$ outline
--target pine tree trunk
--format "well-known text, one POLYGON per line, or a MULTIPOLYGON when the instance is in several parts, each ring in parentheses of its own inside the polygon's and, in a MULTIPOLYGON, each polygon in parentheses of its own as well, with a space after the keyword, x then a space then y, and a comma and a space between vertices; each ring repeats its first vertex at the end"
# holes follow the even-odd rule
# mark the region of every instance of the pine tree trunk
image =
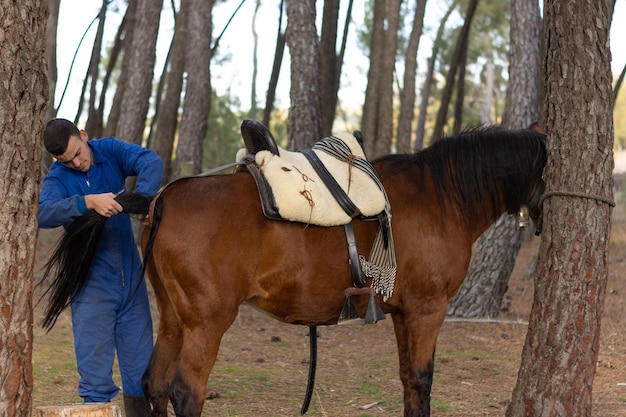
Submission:
POLYGON ((612 79, 610 62, 609 31, 611 20, 606 1, 585 0, 573 3, 566 0, 552 0, 544 2, 544 60, 546 93, 543 109, 548 140, 548 161, 544 173, 546 184, 543 205, 543 228, 536 273, 534 299, 529 322, 529 329, 522 355, 522 362, 512 400, 506 413, 507 417, 538 416, 592 416, 592 388, 599 348, 601 323, 608 272, 608 251, 610 234, 613 192, 612 170, 613 166, 612 79))
POLYGON ((32 373, 33 321, 32 295, 37 229, 37 211, 42 155, 41 138, 43 134, 48 98, 45 49, 46 45, 47 0, 30 2, 6 1, 0 3, 0 27, 6 29, 0 37, 0 72, 3 80, 0 84, 0 236, 2 250, 0 250, 0 355, 0 414, 15 417, 31 417, 33 377, 32 373))
POLYGON ((291 74, 290 103, 288 126, 288 149, 293 150, 309 147, 321 138, 320 79, 319 71, 320 59, 319 40, 315 25, 316 10, 314 0, 286 0, 286 7, 288 19, 287 34, 286 33, 291 59, 291 74))
MULTIPOLYGON (((521 243, 521 235, 516 226, 515 218, 508 214, 504 214, 501 219, 489 228, 477 242, 474 256, 465 279, 456 297, 451 301, 448 314, 464 317, 496 317, 499 313, 501 301, 503 300, 521 243), (476 287, 487 293, 489 297, 473 297, 476 287)), ((518 129, 527 127, 539 118, 541 76, 539 72, 541 57, 541 29, 542 25, 538 3, 534 0, 511 0, 511 16, 509 74, 503 125, 508 128, 518 129)))

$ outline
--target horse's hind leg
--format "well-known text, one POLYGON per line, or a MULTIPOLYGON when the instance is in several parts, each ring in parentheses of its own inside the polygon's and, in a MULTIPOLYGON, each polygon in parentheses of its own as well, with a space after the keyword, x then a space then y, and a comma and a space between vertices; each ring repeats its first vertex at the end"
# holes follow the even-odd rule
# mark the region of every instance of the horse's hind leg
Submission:
POLYGON ((155 269, 149 264, 148 272, 160 313, 157 338, 148 366, 143 376, 142 381, 144 393, 152 409, 151 417, 167 417, 167 407, 169 399, 167 390, 175 370, 182 344, 182 331, 169 297, 155 269))
POLYGON ((400 377, 404 387, 404 417, 430 417, 430 397, 433 379, 435 346, 439 331, 445 317, 445 308, 440 312, 433 312, 429 314, 414 314, 409 317, 403 314, 392 314, 394 326, 398 347, 400 377))
POLYGON ((172 314, 162 314, 160 319, 157 339, 152 353, 148 367, 143 377, 143 386, 144 392, 152 409, 151 417, 167 417, 167 407, 169 399, 168 393, 168 389, 175 370, 178 358, 182 345, 182 332, 176 319, 172 314))
POLYGON ((176 416, 193 417, 200 417, 206 394, 206 384, 217 357, 222 336, 230 326, 236 317, 238 311, 235 307, 227 313, 223 312, 216 312, 201 322, 196 322, 193 328, 186 326, 183 330, 183 344, 180 354, 178 365, 168 391, 176 416))

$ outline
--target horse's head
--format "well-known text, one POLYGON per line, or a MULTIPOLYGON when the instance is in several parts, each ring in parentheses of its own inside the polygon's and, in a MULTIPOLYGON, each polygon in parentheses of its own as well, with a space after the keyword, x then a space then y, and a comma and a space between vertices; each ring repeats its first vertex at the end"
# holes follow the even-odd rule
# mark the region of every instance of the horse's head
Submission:
POLYGON ((525 205, 521 207, 518 213, 518 222, 521 227, 525 227, 532 220, 535 231, 535 235, 540 235, 541 231, 541 215, 540 204, 541 198, 545 189, 545 184, 542 180, 536 187, 533 193, 532 199, 525 205))

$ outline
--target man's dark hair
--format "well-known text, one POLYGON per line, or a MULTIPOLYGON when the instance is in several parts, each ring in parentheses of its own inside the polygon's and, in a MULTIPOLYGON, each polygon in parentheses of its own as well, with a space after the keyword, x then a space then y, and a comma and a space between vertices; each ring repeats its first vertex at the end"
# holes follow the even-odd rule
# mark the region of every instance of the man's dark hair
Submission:
POLYGON ((68 144, 71 136, 76 136, 80 138, 80 132, 76 125, 68 120, 60 118, 50 120, 47 124, 44 134, 44 145, 46 149, 51 155, 56 156, 63 155, 67 149, 68 144))

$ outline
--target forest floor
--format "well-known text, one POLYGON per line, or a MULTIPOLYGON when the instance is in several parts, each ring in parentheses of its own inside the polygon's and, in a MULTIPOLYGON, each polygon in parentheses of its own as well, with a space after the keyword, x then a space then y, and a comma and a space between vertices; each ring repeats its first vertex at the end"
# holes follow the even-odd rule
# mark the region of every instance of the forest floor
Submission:
MULTIPOLYGON (((522 246, 506 296, 511 303, 498 320, 490 322, 448 320, 442 327, 437 347, 431 405, 433 417, 504 416, 517 376, 533 295, 533 282, 524 279, 530 260, 539 247, 540 238, 534 237, 522 246)), ((242 306, 237 320, 224 336, 217 362, 207 385, 217 396, 206 401, 203 416, 219 417, 234 416, 299 416, 306 386, 309 354, 308 328, 280 323, 247 306, 242 306)), ((402 416, 402 389, 398 374, 397 353, 391 318, 373 325, 361 326, 332 326, 319 328, 317 379, 308 416, 402 416)), ((610 263, 604 315, 602 319, 599 356, 593 387, 593 415, 597 417, 626 417, 626 209, 623 200, 614 211, 609 259, 610 263)), ((64 312, 53 329, 47 334, 38 325, 44 308, 41 302, 35 309, 33 361, 34 375, 33 408, 79 402, 76 389, 78 379, 74 354, 69 314, 64 312)), ((38 270, 59 235, 58 231, 40 231, 37 259, 38 270)), ((123 410, 121 395, 112 400, 123 410)), ((117 369, 113 378, 119 383, 117 369)))

